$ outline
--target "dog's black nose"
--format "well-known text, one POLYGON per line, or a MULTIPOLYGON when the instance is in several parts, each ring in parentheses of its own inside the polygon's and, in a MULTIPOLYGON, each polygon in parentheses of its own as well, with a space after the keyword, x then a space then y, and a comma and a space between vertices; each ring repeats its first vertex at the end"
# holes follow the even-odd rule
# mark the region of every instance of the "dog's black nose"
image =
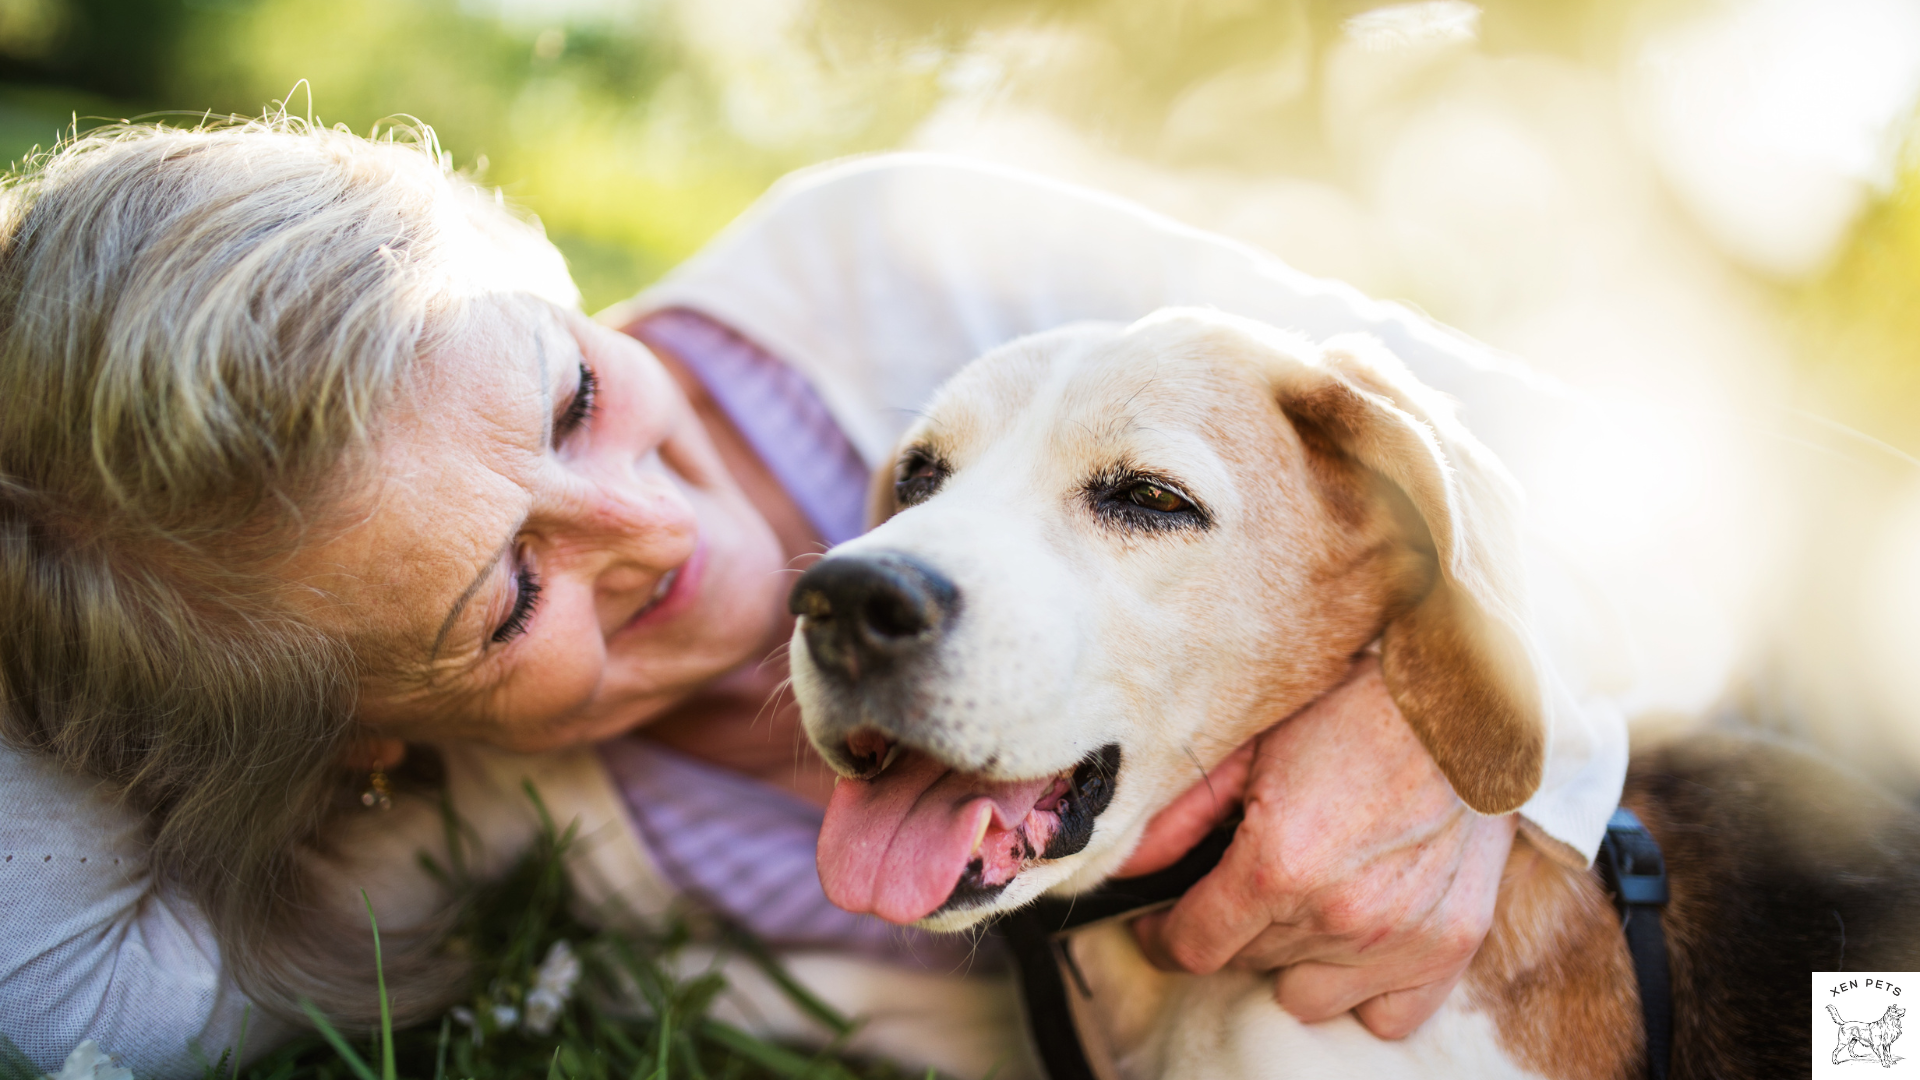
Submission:
POLYGON ((910 556, 892 551, 827 558, 801 576, 789 598, 789 611, 805 618, 804 636, 810 656, 821 670, 853 681, 885 668, 935 639, 958 608, 958 591, 946 577, 910 556))

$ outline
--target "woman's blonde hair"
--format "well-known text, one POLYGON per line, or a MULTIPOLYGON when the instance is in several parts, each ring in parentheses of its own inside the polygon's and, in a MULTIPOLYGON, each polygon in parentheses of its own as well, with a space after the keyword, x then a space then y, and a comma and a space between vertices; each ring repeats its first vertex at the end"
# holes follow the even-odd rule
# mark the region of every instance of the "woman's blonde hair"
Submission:
MULTIPOLYGON (((226 964, 252 999, 284 1014, 303 996, 345 1020, 369 1017, 371 963, 344 964, 341 919, 327 916, 302 872, 302 849, 322 842, 347 778, 338 763, 350 731, 359 671, 351 645, 297 614, 271 570, 354 482, 370 433, 420 356, 454 330, 475 297, 511 291, 577 304, 560 257, 535 226, 504 212, 498 198, 453 173, 428 128, 404 126, 372 139, 281 115, 183 128, 119 125, 70 139, 0 180, 0 739, 93 778, 149 822, 155 878, 196 900, 216 931, 226 964)), ((442 1003, 451 973, 423 942, 388 953, 388 982, 414 1014, 442 1003)))

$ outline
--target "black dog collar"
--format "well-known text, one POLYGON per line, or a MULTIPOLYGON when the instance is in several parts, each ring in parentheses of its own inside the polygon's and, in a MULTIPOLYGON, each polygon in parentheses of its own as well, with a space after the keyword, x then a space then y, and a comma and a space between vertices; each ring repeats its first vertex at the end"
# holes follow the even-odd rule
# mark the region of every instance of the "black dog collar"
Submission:
POLYGON ((1061 972, 1063 964, 1073 971, 1063 934, 1105 920, 1135 914, 1176 901, 1219 863, 1233 837, 1234 825, 1216 828, 1177 863, 1153 874, 1107 882, 1090 893, 1068 899, 1046 897, 1000 918, 995 929, 1007 939, 1018 969, 1029 1030, 1049 1080, 1098 1080, 1081 1043, 1061 972))

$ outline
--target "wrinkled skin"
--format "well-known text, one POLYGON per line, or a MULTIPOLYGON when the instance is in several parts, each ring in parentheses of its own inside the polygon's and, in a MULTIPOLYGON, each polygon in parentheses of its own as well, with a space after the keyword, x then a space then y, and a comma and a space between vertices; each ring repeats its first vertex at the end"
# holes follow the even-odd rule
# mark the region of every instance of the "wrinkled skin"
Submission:
MULTIPOLYGON (((364 733, 378 752, 405 740, 472 739, 524 752, 583 744, 692 708, 720 709, 738 681, 752 683, 744 710, 757 711, 780 676, 742 679, 738 669, 775 649, 790 624, 781 609, 791 555, 814 545, 810 535, 783 539, 734 473, 712 434, 664 365, 633 339, 534 300, 483 304, 464 332, 427 357, 386 417, 360 473, 368 477, 286 569, 321 620, 346 634, 370 662, 359 709, 364 733), (578 426, 562 430, 584 368, 593 373, 595 406, 578 426), (539 582, 539 593, 518 634, 509 631, 524 572, 539 582)), ((792 743, 780 747, 791 770, 792 743)))

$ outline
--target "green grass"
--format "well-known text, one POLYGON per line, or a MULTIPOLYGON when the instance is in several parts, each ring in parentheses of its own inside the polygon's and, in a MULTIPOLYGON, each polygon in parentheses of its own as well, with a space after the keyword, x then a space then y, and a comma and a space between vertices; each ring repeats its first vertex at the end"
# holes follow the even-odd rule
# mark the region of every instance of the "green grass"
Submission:
MULTIPOLYGON (((206 1062, 204 1080, 598 1080, 903 1080, 925 1076, 839 1050, 859 1027, 796 982, 764 947, 740 931, 693 912, 639 932, 596 928, 576 919, 564 862, 573 833, 558 831, 540 806, 544 830, 534 847, 502 878, 481 883, 469 879, 454 844, 454 866, 429 866, 468 899, 445 946, 473 960, 471 983, 458 1009, 416 1028, 393 1028, 382 972, 378 988, 382 1024, 367 1037, 342 1029, 309 1004, 307 1011, 316 1033, 282 1046, 241 1069, 231 1049, 206 1062), (686 978, 675 974, 674 956, 696 941, 759 966, 819 1027, 818 1050, 764 1040, 712 1017, 711 1008, 726 985, 718 966, 686 978), (563 940, 581 963, 579 981, 543 1036, 522 1024, 542 960, 563 940)), ((0 1035, 0 1080, 37 1080, 40 1075, 13 1044, 0 1035)), ((379 965, 378 925, 374 921, 374 958, 379 965)), ((460 831, 449 813, 449 836, 460 831)))

